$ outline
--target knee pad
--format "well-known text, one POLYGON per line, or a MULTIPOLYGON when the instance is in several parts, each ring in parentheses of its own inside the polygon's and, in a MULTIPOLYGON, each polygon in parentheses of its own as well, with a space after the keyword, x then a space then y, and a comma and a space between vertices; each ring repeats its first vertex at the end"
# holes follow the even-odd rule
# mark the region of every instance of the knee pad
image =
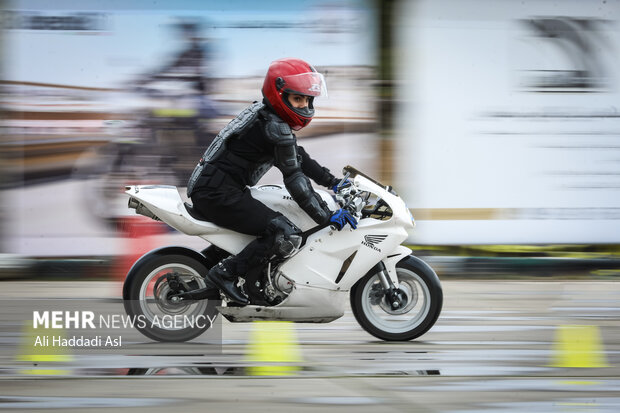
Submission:
POLYGON ((274 253, 282 258, 288 258, 299 249, 302 241, 301 235, 302 231, 294 224, 284 216, 280 215, 272 220, 268 223, 267 234, 273 236, 274 242, 274 253))

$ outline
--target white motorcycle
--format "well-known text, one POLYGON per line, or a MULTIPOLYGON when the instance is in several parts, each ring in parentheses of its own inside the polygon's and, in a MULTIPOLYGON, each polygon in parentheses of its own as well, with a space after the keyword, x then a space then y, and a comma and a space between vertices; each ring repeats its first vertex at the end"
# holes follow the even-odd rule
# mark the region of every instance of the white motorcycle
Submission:
POLYGON ((271 208, 282 213, 303 230, 301 247, 287 259, 270 263, 264 268, 256 269, 239 282, 251 303, 243 307, 229 301, 204 278, 210 268, 226 256, 239 253, 253 238, 215 225, 204 220, 189 204, 184 202, 175 186, 130 186, 126 192, 130 197, 129 206, 139 214, 164 222, 182 233, 201 237, 212 244, 201 252, 182 247, 164 247, 145 254, 133 265, 126 278, 123 290, 124 305, 129 316, 137 316, 149 321, 135 325, 147 337, 161 341, 188 341, 202 334, 211 324, 205 323, 197 327, 191 320, 201 317, 215 318, 218 312, 231 322, 246 322, 256 320, 283 320, 299 322, 326 323, 340 318, 345 312, 347 296, 356 319, 367 332, 382 340, 401 341, 414 339, 425 333, 434 325, 442 309, 443 295, 438 275, 423 261, 411 255, 411 249, 400 245, 408 237, 407 230, 414 228, 414 220, 403 200, 390 189, 352 167, 346 167, 343 172, 352 184, 341 189, 333 196, 324 191, 317 191, 331 209, 346 208, 358 218, 358 227, 354 230, 347 226, 339 232, 327 224, 319 227, 295 202, 282 185, 264 185, 251 188, 252 196, 271 208), (183 321, 168 325, 150 322, 165 316, 181 316, 183 321))

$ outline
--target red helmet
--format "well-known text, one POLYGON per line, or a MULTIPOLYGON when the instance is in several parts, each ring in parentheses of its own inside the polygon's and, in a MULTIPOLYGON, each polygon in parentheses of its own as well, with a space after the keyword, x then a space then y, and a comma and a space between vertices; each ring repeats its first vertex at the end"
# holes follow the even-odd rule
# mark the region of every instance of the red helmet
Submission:
POLYGON ((309 124, 314 114, 313 99, 318 96, 327 96, 324 77, 305 61, 294 58, 286 58, 274 61, 270 65, 262 87, 262 94, 279 117, 283 120, 294 130, 299 130, 309 124), (296 108, 291 105, 288 99, 289 94, 297 94, 311 97, 308 106, 303 108, 296 108))

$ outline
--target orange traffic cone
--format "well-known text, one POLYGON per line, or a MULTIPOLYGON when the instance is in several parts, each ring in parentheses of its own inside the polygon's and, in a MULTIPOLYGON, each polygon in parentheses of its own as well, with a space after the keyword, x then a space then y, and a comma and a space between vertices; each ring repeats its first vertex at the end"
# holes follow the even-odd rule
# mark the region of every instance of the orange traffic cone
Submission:
POLYGON ((122 254, 118 256, 117 263, 113 269, 113 279, 121 284, 121 288, 127 274, 135 262, 146 253, 158 246, 157 236, 165 232, 165 225, 146 217, 138 216, 129 216, 121 219, 119 226, 119 230, 120 236, 124 239, 125 247, 122 254))

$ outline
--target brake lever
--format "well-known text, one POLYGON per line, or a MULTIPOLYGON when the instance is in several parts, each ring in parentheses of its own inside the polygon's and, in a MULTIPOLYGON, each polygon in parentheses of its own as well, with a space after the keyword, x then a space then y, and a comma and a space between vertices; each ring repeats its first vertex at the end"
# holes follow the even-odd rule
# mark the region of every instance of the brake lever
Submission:
POLYGON ((342 179, 336 186, 339 190, 340 189, 342 185, 346 182, 351 175, 350 172, 346 172, 346 173, 342 179))

